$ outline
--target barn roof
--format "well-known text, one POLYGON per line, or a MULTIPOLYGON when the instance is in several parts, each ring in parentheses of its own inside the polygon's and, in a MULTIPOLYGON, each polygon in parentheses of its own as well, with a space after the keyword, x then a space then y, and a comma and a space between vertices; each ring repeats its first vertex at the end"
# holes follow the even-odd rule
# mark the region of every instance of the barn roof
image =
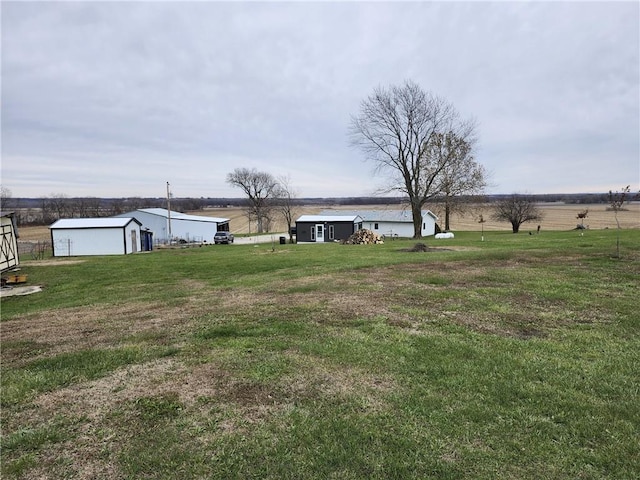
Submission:
MULTIPOLYGON (((181 220, 211 223, 225 223, 231 220, 227 218, 212 217, 186 214, 179 212, 171 211, 171 220, 181 220)), ((141 209, 125 214, 129 216, 134 216, 136 212, 143 212, 148 214, 160 216, 164 218, 168 218, 169 214, 167 209, 159 208, 144 208, 146 209, 141 209)))
POLYGON ((326 221, 343 222, 354 222, 358 219, 363 220, 359 215, 350 215, 322 214, 320 215, 303 215, 296 220, 296 222, 322 222, 326 221))
POLYGON ((101 217, 99 218, 82 218, 60 219, 53 223, 49 228, 52 229, 75 229, 98 228, 121 228, 126 226, 132 221, 140 225, 142 224, 134 218, 128 217, 101 217))
MULTIPOLYGON (((364 221, 395 222, 406 222, 411 223, 413 220, 412 214, 410 210, 326 210, 321 212, 321 215, 330 215, 334 214, 351 215, 359 215, 364 221)), ((439 218, 429 210, 423 210, 422 212, 423 216, 430 216, 435 219, 439 218)))

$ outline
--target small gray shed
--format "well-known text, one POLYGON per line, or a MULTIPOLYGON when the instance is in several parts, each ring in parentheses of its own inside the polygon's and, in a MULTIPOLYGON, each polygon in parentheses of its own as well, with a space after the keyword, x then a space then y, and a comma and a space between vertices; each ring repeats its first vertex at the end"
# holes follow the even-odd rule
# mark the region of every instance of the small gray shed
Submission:
POLYGON ((362 228, 362 218, 357 215, 337 215, 303 215, 296 220, 296 231, 297 243, 321 243, 331 241, 347 240, 353 233, 362 228))
POLYGON ((61 219, 53 223, 50 228, 54 257, 98 255, 114 255, 135 253, 141 251, 141 223, 134 218, 122 218, 110 217, 108 218, 85 218, 61 219))

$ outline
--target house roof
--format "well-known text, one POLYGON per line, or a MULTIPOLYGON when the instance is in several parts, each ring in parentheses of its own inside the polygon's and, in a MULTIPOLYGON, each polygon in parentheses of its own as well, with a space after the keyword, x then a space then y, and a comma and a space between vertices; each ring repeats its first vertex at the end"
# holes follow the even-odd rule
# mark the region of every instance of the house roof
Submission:
POLYGON ((98 228, 121 228, 126 226, 132 221, 140 225, 142 224, 134 218, 128 217, 101 217, 99 218, 82 218, 60 219, 53 223, 49 228, 52 229, 75 229, 98 228))
POLYGON ((323 222, 327 221, 340 222, 354 222, 358 220, 362 221, 362 218, 358 215, 348 215, 350 214, 342 215, 337 215, 334 213, 332 214, 310 215, 303 215, 298 218, 295 222, 323 222))
MULTIPOLYGON (((412 223, 413 219, 412 214, 410 210, 325 210, 319 215, 333 215, 337 214, 346 215, 359 215, 364 221, 395 222, 405 222, 412 223)), ((428 215, 437 220, 438 217, 429 210, 423 210, 422 213, 423 217, 428 215)))
MULTIPOLYGON (((183 220, 210 223, 225 223, 231 220, 227 218, 223 218, 203 216, 185 214, 180 212, 171 211, 171 220, 183 220)), ((157 208, 147 208, 145 209, 141 209, 126 213, 127 216, 134 216, 136 212, 140 212, 160 216, 164 218, 168 218, 169 214, 167 209, 157 208)))

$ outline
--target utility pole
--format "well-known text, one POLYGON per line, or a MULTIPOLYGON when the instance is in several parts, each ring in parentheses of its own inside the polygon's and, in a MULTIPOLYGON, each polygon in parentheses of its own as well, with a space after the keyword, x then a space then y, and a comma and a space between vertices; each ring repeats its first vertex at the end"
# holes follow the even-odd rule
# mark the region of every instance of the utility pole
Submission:
POLYGON ((170 244, 172 235, 171 231, 171 218, 170 199, 170 195, 171 197, 170 190, 170 185, 168 181, 167 184, 167 201, 168 221, 168 235, 169 242, 170 244))

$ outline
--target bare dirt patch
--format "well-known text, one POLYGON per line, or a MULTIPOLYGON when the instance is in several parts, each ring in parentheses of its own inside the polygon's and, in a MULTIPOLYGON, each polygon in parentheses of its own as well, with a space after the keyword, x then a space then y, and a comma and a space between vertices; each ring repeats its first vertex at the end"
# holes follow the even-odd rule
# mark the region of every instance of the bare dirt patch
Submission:
POLYGON ((26 266, 50 266, 71 265, 83 263, 87 260, 78 259, 70 260, 64 259, 66 260, 60 259, 51 259, 49 260, 27 260, 23 262, 26 266))
POLYGON ((42 288, 39 286, 35 286, 30 286, 6 287, 0 288, 0 297, 19 296, 28 295, 42 291, 42 288))

